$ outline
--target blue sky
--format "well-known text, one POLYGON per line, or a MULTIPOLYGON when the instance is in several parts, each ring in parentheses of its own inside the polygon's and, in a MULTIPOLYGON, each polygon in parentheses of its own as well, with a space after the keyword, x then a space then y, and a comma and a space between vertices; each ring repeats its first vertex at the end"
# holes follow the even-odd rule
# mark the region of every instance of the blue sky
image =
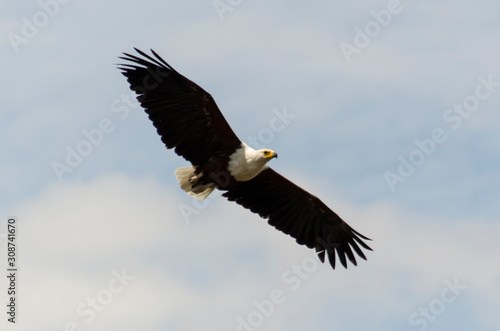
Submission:
MULTIPOLYGON (((377 1, 369 3, 339 4, 325 1, 291 4, 284 1, 185 1, 172 4, 153 2, 46 1, 2 4, 3 68, 0 84, 3 103, 0 115, 1 155, 0 248, 6 252, 5 228, 9 216, 17 217, 19 226, 20 284, 18 324, 0 322, 13 330, 43 329, 50 330, 183 330, 188 329, 253 330, 444 330, 496 330, 500 300, 499 234, 500 156, 499 142, 500 58, 498 4, 492 1, 445 1, 438 4, 428 1, 377 1), (356 267, 334 271, 316 261, 313 253, 274 229, 257 216, 215 195, 203 203, 194 201, 178 187, 173 170, 187 163, 164 147, 142 109, 134 102, 125 79, 116 68, 121 52, 132 52, 134 47, 156 50, 172 66, 210 92, 238 136, 246 142, 253 141, 278 151, 280 158, 271 162, 273 168, 321 198, 357 230, 373 239, 374 251, 356 267), (295 265, 308 272, 297 275, 295 265)), ((3 278, 0 287, 8 288, 3 278)))

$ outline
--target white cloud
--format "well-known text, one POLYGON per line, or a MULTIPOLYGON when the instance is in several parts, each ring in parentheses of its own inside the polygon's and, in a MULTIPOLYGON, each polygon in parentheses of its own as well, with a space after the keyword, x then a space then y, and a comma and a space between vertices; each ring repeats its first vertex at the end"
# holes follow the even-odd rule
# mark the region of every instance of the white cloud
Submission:
MULTIPOLYGON (((333 322, 340 328, 371 326, 380 329, 387 317, 406 325, 409 314, 439 295, 445 281, 457 279, 468 288, 442 314, 455 314, 453 307, 478 305, 485 301, 498 305, 500 268, 494 263, 500 255, 500 249, 495 241, 500 226, 479 220, 474 225, 459 219, 452 227, 426 214, 408 214, 387 203, 363 207, 350 205, 314 188, 309 188, 327 201, 336 201, 336 210, 356 229, 374 239, 367 261, 360 260, 358 266, 332 271, 328 265, 310 263, 313 253, 271 227, 263 220, 238 206, 216 198, 199 214, 200 218, 188 225, 181 219, 178 208, 180 192, 169 192, 150 179, 134 180, 121 176, 112 176, 84 184, 64 184, 50 188, 35 200, 23 205, 18 214, 20 262, 20 324, 23 328, 62 329, 66 323, 74 321, 84 329, 135 330, 139 324, 150 330, 161 330, 166 328, 200 329, 209 325, 219 329, 235 329, 237 317, 247 318, 256 309, 253 302, 267 300, 274 289, 280 290, 286 298, 262 324, 261 330, 270 330, 279 325, 280 329, 299 330, 293 321, 301 311, 333 304, 333 311, 317 311, 313 314, 326 323, 333 322), (103 308, 88 325, 85 321, 90 315, 77 313, 76 309, 90 297, 97 297, 113 277, 112 271, 123 269, 135 278, 103 308), (296 277, 296 282, 285 282, 281 277, 294 266, 306 263, 313 267, 306 280, 296 277), (367 315, 363 320, 351 321, 358 313, 352 310, 359 305, 381 312, 367 315)), ((487 321, 489 317, 480 315, 472 317, 476 322, 487 321)))

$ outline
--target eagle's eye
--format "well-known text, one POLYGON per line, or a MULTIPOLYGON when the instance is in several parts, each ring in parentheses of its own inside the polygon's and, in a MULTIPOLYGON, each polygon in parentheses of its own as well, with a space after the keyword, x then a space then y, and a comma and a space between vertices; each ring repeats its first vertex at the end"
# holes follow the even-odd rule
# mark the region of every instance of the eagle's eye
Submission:
POLYGON ((270 154, 270 151, 266 150, 265 152, 264 150, 264 155, 267 156, 271 155, 270 154))

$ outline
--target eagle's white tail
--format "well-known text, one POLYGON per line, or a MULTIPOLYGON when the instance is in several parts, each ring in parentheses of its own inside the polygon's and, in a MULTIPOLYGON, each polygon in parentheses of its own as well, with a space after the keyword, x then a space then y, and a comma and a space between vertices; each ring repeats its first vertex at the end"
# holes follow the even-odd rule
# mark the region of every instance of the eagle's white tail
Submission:
POLYGON ((175 169, 175 175, 178 181, 181 188, 189 195, 200 200, 204 200, 215 188, 215 185, 196 186, 193 190, 192 185, 193 187, 192 180, 195 175, 195 171, 194 167, 183 167, 175 169))

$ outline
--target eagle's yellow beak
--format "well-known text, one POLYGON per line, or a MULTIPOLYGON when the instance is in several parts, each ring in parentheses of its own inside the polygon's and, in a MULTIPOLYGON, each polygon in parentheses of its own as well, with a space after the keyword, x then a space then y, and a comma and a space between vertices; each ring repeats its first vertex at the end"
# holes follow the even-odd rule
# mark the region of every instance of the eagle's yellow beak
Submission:
POLYGON ((275 152, 271 150, 264 150, 264 156, 268 159, 277 158, 278 156, 279 155, 275 152))
POLYGON ((278 158, 278 154, 275 152, 270 150, 269 153, 267 153, 266 157, 271 159, 274 158, 278 158))

